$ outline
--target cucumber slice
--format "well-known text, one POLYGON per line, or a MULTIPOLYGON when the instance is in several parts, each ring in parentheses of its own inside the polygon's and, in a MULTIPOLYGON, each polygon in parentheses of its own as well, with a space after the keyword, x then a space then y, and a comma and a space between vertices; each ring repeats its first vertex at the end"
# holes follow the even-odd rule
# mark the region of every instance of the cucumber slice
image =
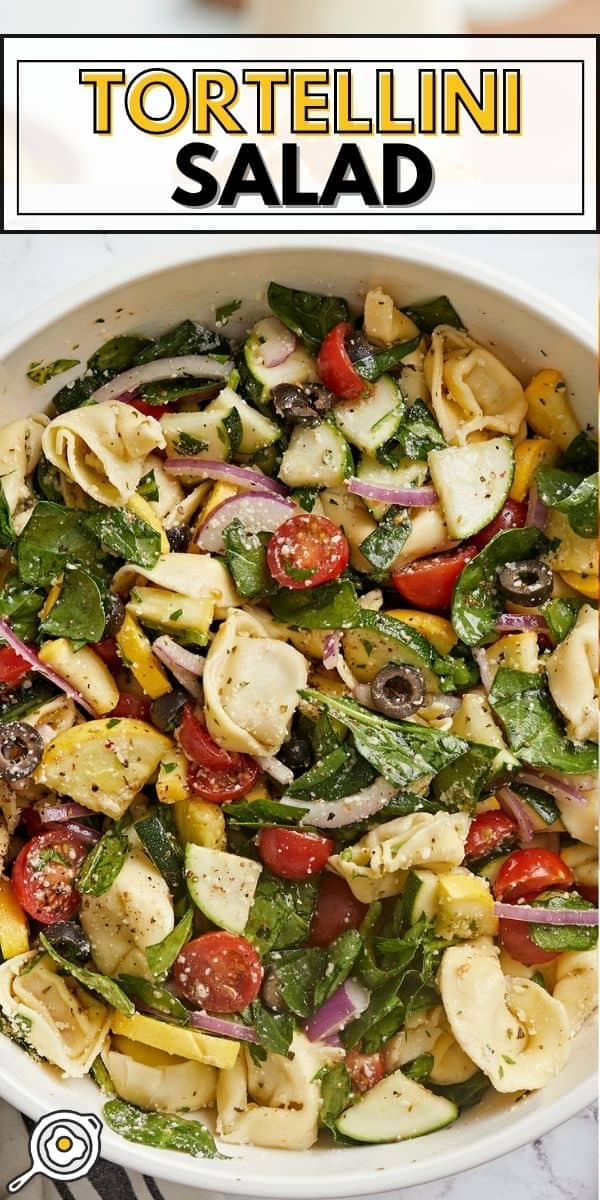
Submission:
POLYGON ((439 689, 439 681, 434 673, 414 650, 400 639, 386 636, 375 629, 367 628, 346 630, 343 635, 343 647, 345 659, 352 673, 359 682, 371 682, 382 668, 392 663, 405 663, 416 666, 423 672, 427 689, 433 692, 439 689))
POLYGON ((260 864, 252 860, 222 851, 190 843, 185 849, 185 873, 189 894, 196 905, 213 924, 230 932, 241 934, 245 929, 257 884, 262 868, 260 864))
POLYGON ((438 493, 450 536, 461 539, 471 536, 489 524, 502 508, 511 487, 514 471, 514 453, 512 441, 506 437, 498 437, 487 441, 429 451, 428 464, 433 483, 438 493))
POLYGON ((259 450, 272 445, 281 437, 281 430, 279 426, 252 407, 231 388, 227 387, 204 409, 206 415, 213 415, 221 422, 232 409, 236 410, 240 418, 242 429, 242 436, 236 451, 243 455, 250 455, 255 453, 259 450))
POLYGON ((475 873, 487 879, 491 885, 494 883, 501 869, 509 854, 501 854, 486 859, 482 864, 473 868, 475 873))
POLYGON ((332 421, 325 420, 317 426, 308 428, 297 426, 293 430, 289 445, 283 455, 279 471, 279 478, 290 487, 316 486, 321 487, 337 487, 352 473, 353 468, 352 457, 348 446, 340 431, 332 421))
POLYGON ((403 916, 410 925, 414 924, 424 915, 429 920, 433 920, 437 914, 438 877, 435 873, 425 870, 411 870, 407 878, 403 894, 403 916))
POLYGON ((218 415, 204 411, 166 414, 159 419, 166 441, 168 455, 174 457, 198 457, 212 460, 227 461, 231 452, 231 443, 223 422, 223 414, 218 415))
POLYGON ((390 375, 383 375, 374 385, 372 393, 363 399, 336 405, 335 412, 337 424, 349 442, 368 455, 375 455, 377 449, 394 436, 404 416, 405 405, 396 381, 390 375))
POLYGON ((272 389, 279 384, 284 383, 299 384, 316 381, 318 378, 315 361, 300 343, 288 358, 277 366, 267 367, 264 363, 262 355, 262 347, 266 341, 276 336, 278 331, 283 331, 289 338, 289 331, 275 316, 260 320, 250 333, 244 345, 244 356, 247 368, 252 377, 262 386, 262 399, 267 400, 272 389))
MULTIPOLYGON (((399 463, 397 467, 386 466, 374 458, 364 454, 360 460, 356 473, 358 478, 362 481, 385 487, 396 488, 417 487, 424 483, 429 473, 427 462, 406 459, 399 463)), ((380 521, 391 505, 363 497, 364 503, 376 519, 380 521)))
POLYGON ((457 1105, 444 1097, 433 1094, 420 1084, 410 1079, 400 1070, 396 1070, 378 1083, 357 1102, 343 1113, 336 1123, 337 1130, 345 1136, 359 1142, 378 1143, 397 1141, 418 1137, 442 1128, 453 1122, 458 1116, 457 1105))

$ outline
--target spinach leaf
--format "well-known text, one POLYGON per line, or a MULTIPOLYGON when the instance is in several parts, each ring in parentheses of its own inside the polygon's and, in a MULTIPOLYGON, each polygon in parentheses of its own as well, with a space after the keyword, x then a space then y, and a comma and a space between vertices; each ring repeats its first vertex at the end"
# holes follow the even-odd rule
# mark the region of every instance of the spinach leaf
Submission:
POLYGON ((317 799, 325 798, 329 801, 334 802, 365 788, 374 780, 376 773, 370 765, 358 755, 351 745, 345 744, 336 748, 287 787, 287 794, 308 804, 317 799))
POLYGON ((171 967, 184 945, 189 941, 193 926, 193 909, 189 908, 177 923, 172 931, 159 942, 145 947, 145 956, 153 977, 159 979, 165 979, 171 967))
POLYGON ((303 881, 287 881, 274 876, 263 870, 258 882, 244 935, 263 956, 269 952, 297 945, 307 939, 318 890, 318 881, 314 877, 303 881))
POLYGON ((215 318, 218 324, 222 325, 226 324, 230 316, 232 316, 241 307, 242 301, 238 299, 235 299, 218 307, 215 312, 215 318))
POLYGON ((437 1095, 443 1096, 455 1103, 461 1112, 479 1103, 483 1096, 491 1086, 489 1079, 480 1071, 476 1071, 466 1082, 443 1085, 435 1084, 428 1082, 428 1088, 437 1095))
POLYGON ((247 599, 254 599, 260 596, 271 595, 277 590, 277 585, 270 575, 267 564, 267 546, 271 535, 267 533, 252 534, 247 531, 242 521, 237 518, 225 530, 223 536, 225 547, 225 560, 233 578, 237 590, 241 596, 247 599))
POLYGON ((336 1126, 337 1120, 341 1114, 350 1104, 354 1096, 351 1078, 344 1063, 337 1063, 333 1066, 323 1066, 315 1077, 320 1083, 321 1093, 320 1124, 330 1130, 337 1140, 338 1136, 336 1126))
MULTIPOLYGON (((598 925, 553 925, 537 922, 533 922, 528 925, 529 933, 534 943, 543 950, 558 953, 566 951, 580 951, 593 949, 598 943, 598 925)), ((564 893, 551 892, 535 897, 534 906, 550 910, 557 909, 575 909, 579 910, 594 909, 594 905, 584 899, 576 893, 564 893)))
POLYGON ((511 780, 511 788, 545 824, 551 825, 560 818, 560 811, 554 799, 546 792, 533 786, 524 783, 518 778, 511 780))
POLYGON ((546 620, 552 639, 556 644, 564 640, 573 627, 577 618, 578 613, 584 602, 583 598, 577 597, 555 597, 546 603, 541 610, 546 620))
POLYGON ((383 1042, 404 1025, 407 1018, 413 1012, 437 1002, 435 977, 444 949, 450 944, 445 940, 437 937, 430 923, 423 916, 402 935, 395 935, 392 929, 387 936, 376 936, 369 954, 360 959, 359 978, 373 988, 369 1005, 363 1014, 349 1025, 343 1033, 343 1042, 350 1049, 362 1041, 364 1053, 376 1052, 383 1042))
POLYGON ((404 307, 403 311, 418 327, 423 333, 431 333, 440 324, 449 325, 459 329, 465 329, 464 324, 447 296, 443 295, 435 298, 404 307))
POLYGON ((420 334, 413 338, 393 345, 384 349, 379 349, 365 346, 365 353, 353 360, 353 368, 361 377, 370 382, 378 380, 384 373, 388 372, 400 364, 404 358, 416 349, 420 340, 420 334))
POLYGON ((325 757, 345 740, 347 736, 347 730, 338 721, 331 720, 326 711, 310 715, 300 712, 297 717, 297 727, 298 733, 308 738, 312 747, 314 759, 318 760, 325 757))
POLYGON ((446 442, 436 421, 425 404, 421 399, 417 399, 407 411, 402 423, 392 442, 386 444, 378 452, 377 458, 395 467, 405 458, 416 461, 426 461, 429 450, 445 448, 446 442))
POLYGON ((153 568, 158 561, 161 551, 161 534, 127 509, 103 508, 87 518, 86 525, 107 549, 133 563, 146 568, 153 568))
POLYGON ((434 1066, 434 1056, 429 1053, 423 1053, 402 1066, 402 1071, 407 1077, 416 1081, 420 1081, 427 1078, 434 1066))
POLYGON ((17 689, 7 694, 0 695, 0 722, 22 720, 25 716, 39 708, 50 700, 54 699, 58 693, 53 685, 38 676, 31 681, 28 680, 17 689))
POLYGON ((54 503, 62 506, 64 503, 63 496, 60 485, 61 476, 57 468, 47 460, 42 453, 37 466, 34 477, 36 490, 40 497, 54 503))
POLYGON ((573 743, 562 730, 543 676, 501 667, 497 672, 489 696, 489 701, 504 727, 511 750, 525 763, 566 773, 590 773, 597 767, 597 747, 591 742, 573 743))
POLYGON ((302 591, 282 589, 272 598, 271 605, 273 614, 277 620, 291 625, 295 628, 310 629, 343 629, 352 628, 361 623, 361 615, 364 611, 358 604, 355 588, 348 579, 340 582, 329 583, 302 591))
POLYGON ((106 617, 100 588, 92 576, 80 568, 76 567, 71 569, 66 569, 59 596, 50 610, 40 623, 40 632, 45 636, 57 638, 64 637, 72 641, 76 650, 89 643, 98 643, 102 638, 106 622, 106 617))
POLYGON ((193 456, 199 454, 208 449, 208 443, 193 436, 182 430, 178 435, 174 444, 177 454, 184 456, 193 456))
POLYGON ((38 628, 38 613, 43 605, 46 598, 43 592, 30 587, 23 586, 16 571, 11 570, 7 576, 0 591, 0 616, 9 621, 11 627, 14 633, 24 641, 36 641, 38 628))
POLYGON ((129 842, 125 831, 129 822, 129 817, 126 813, 127 821, 122 819, 111 826, 87 855, 80 869, 77 881, 77 889, 81 893, 98 897, 105 893, 117 878, 126 859, 129 847, 129 842))
POLYGON ((76 359, 59 359, 46 363, 40 361, 30 363, 26 375, 33 383, 39 386, 43 385, 55 376, 68 370, 79 364, 80 360, 76 359))
POLYGON ((63 386, 53 397, 52 402, 57 412, 61 414, 83 406, 90 402, 90 398, 101 385, 103 380, 92 374, 87 374, 63 386))
POLYGON ((310 1018, 348 977, 362 948, 362 940, 357 930, 348 930, 336 938, 327 949, 315 947, 284 950, 272 954, 272 962, 282 996, 289 1009, 302 1019, 310 1018))
POLYGON ((136 363, 138 355, 144 350, 152 346, 151 339, 138 335, 118 335, 105 342, 88 360, 87 366, 95 374, 116 375, 130 368, 136 363))
POLYGON ((295 826, 303 816, 305 811, 303 807, 291 806, 265 797, 250 801, 246 800, 234 801, 223 806, 223 813, 228 824, 235 827, 257 829, 267 826, 295 826))
POLYGON ((424 776, 433 776, 468 750, 468 743, 452 734, 435 730, 406 721, 391 721, 345 697, 327 696, 313 689, 307 689, 299 692, 303 698, 313 702, 346 725, 352 734, 357 751, 390 783, 404 785, 424 776))
POLYGON ((157 501, 159 498, 159 489, 156 480, 154 468, 143 476, 138 485, 137 494, 149 501, 157 501))
POLYGON ((87 528, 84 514, 78 510, 70 510, 48 501, 42 500, 36 506, 17 543, 17 561, 20 577, 23 582, 39 586, 49 585, 59 576, 66 566, 75 564, 92 570, 97 569, 100 552, 97 540, 92 530, 87 528))
POLYGON ((493 765, 498 753, 497 749, 488 745, 473 744, 466 752, 438 773, 432 783, 433 795, 438 803, 438 807, 450 812, 465 811, 473 814, 477 804, 494 773, 493 765))
POLYGON ((61 955, 43 933, 39 933, 40 944, 53 961, 84 987, 100 996, 108 1005, 129 1016, 133 1015, 135 1011, 133 1003, 115 981, 95 971, 79 966, 61 955))
POLYGON ((291 492, 291 497, 298 505, 301 509, 308 512, 312 512, 319 494, 319 487, 298 487, 291 492))
POLYGON ((16 534, 13 525, 10 510, 7 502, 1 476, 0 478, 0 548, 7 548, 13 545, 16 538, 16 534))
POLYGON ((268 289, 267 298, 270 309, 281 321, 297 335, 302 338, 308 350, 312 353, 316 353, 327 333, 337 324, 350 322, 350 311, 345 300, 338 297, 315 294, 290 288, 272 281, 268 289))
POLYGON ((175 837, 166 826, 160 814, 156 812, 137 821, 134 826, 135 830, 143 844, 144 848, 167 883, 171 892, 175 893, 182 888, 184 882, 183 865, 183 854, 180 846, 175 837))
POLYGON ((373 567, 379 578, 385 578, 403 546, 411 531, 411 522, 406 509, 396 505, 392 505, 374 530, 362 541, 359 548, 363 555, 373 567))
POLYGON ((584 432, 580 432, 572 441, 567 448, 562 457, 560 465, 566 469, 575 471, 583 475, 591 474, 597 467, 598 461, 598 442, 590 437, 584 432))
POLYGON ((135 355, 135 365, 159 359, 194 354, 202 355, 219 354, 230 354, 230 344, 219 334, 191 320, 185 320, 162 335, 135 355))
POLYGON ((264 1059, 264 1051, 287 1056, 295 1031, 295 1022, 290 1013, 275 1013, 268 1010, 260 1000, 255 1000, 240 1014, 245 1023, 253 1027, 260 1041, 260 1047, 263 1051, 260 1057, 264 1059))
POLYGON ((98 1054, 90 1068, 90 1075, 96 1085, 104 1095, 112 1096, 116 1095, 115 1089, 107 1069, 102 1060, 101 1056, 98 1054))
POLYGON ((229 461, 238 450, 242 440, 243 434, 243 428, 240 414, 236 408, 232 407, 224 416, 218 430, 219 436, 226 446, 226 454, 229 461))
POLYGON ((595 537, 598 531, 598 472, 594 473, 582 479, 579 475, 555 467, 543 466, 536 471, 535 477, 539 495, 544 504, 565 514, 572 529, 581 537, 595 537))
POLYGON ((179 1151, 194 1157, 219 1158, 225 1157, 218 1151, 211 1133, 198 1120, 189 1120, 178 1116, 142 1110, 119 1099, 107 1101, 103 1108, 103 1116, 106 1123, 112 1130, 127 1140, 156 1148, 179 1151))
POLYGON ((503 608, 504 602, 497 581, 497 571, 507 563, 536 558, 549 549, 550 543, 539 530, 533 527, 526 527, 506 530, 497 534, 464 568, 455 587, 452 605, 452 623, 457 634, 469 646, 478 645, 489 639, 495 631, 495 623, 503 608))
POLYGON ((117 982, 127 996, 140 1000, 143 1005, 154 1010, 172 1022, 186 1026, 190 1024, 189 1012, 182 1003, 167 989, 142 977, 123 974, 116 977, 117 982))
MULTIPOLYGON (((178 378, 156 381, 140 385, 138 392, 139 396, 147 403, 158 408, 167 404, 171 404, 181 400, 196 400, 209 399, 215 396, 215 384, 215 380, 197 379, 186 376, 182 376, 178 378)), ((160 413, 155 414, 159 417, 160 413)))
POLYGON ((314 1009, 317 1010, 348 978, 362 949, 362 939, 360 933, 355 929, 349 929, 337 936, 334 940, 322 953, 322 974, 316 983, 314 993, 314 1009))

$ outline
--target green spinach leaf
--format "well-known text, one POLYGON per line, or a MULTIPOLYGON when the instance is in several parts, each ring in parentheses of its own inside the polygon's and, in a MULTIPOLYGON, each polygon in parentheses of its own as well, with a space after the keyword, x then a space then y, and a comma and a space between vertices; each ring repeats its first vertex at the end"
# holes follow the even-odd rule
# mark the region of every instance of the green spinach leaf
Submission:
POLYGON ((23 640, 36 642, 38 634, 38 614, 46 598, 44 592, 23 585, 16 570, 11 570, 7 576, 0 592, 0 616, 8 621, 14 633, 23 640))
POLYGON ((126 829, 130 819, 126 813, 126 821, 122 818, 108 829, 97 844, 90 851, 83 862, 77 880, 77 889, 81 893, 98 897, 105 893, 117 878, 127 856, 129 845, 126 829))
POLYGON ((495 633, 495 624, 503 608, 504 601, 497 581, 497 570, 506 564, 538 557, 549 548, 550 543, 538 529, 533 527, 526 527, 506 530, 497 534, 464 568, 455 587, 452 605, 452 624, 459 637, 469 646, 478 645, 489 639, 495 633))
MULTIPOLYGON (((541 949, 557 953, 568 951, 581 951, 594 949, 598 942, 598 925, 554 925, 537 922, 533 922, 528 925, 529 933, 533 942, 541 949)), ((534 905, 548 910, 561 909, 593 910, 595 906, 576 893, 549 892, 535 897, 534 905)))
POLYGON ((330 583, 300 591, 281 589, 273 598, 271 602, 272 612, 276 619, 301 629, 343 629, 352 628, 361 623, 361 615, 364 611, 359 606, 354 586, 348 579, 340 582, 330 583))
POLYGON ((59 359, 49 363, 39 362, 34 362, 30 363, 26 375, 33 383, 39 386, 43 385, 55 376, 68 370, 79 364, 80 360, 76 359, 59 359))
POLYGON ((512 751, 524 762, 536 767, 549 768, 566 773, 589 773, 596 769, 598 760, 597 747, 592 743, 575 743, 568 738, 562 729, 543 676, 500 667, 497 672, 489 696, 490 703, 503 725, 512 751))
POLYGON ((62 506, 64 502, 63 496, 60 484, 61 476, 57 468, 47 460, 42 453, 37 466, 34 477, 36 490, 41 498, 62 506))
POLYGON ((67 565, 78 565, 93 571, 97 569, 101 554, 96 536, 86 525, 86 515, 78 510, 70 510, 48 501, 42 500, 36 506, 26 526, 18 540, 16 553, 19 572, 22 581, 37 586, 44 586, 53 583, 67 565))
POLYGON ((307 939, 318 890, 318 881, 314 878, 299 882, 283 880, 263 871, 259 879, 245 931, 245 935, 263 956, 269 952, 295 946, 307 939))
POLYGON ((383 349, 377 349, 373 347, 365 347, 365 353, 358 358, 354 359, 353 364, 354 369, 361 377, 370 382, 376 381, 383 375, 399 365, 405 357, 413 352, 419 344, 421 335, 417 336, 383 349))
POLYGON ((159 489, 156 480, 154 468, 143 476, 138 485, 137 492, 140 496, 148 501, 157 501, 159 498, 159 489))
POLYGON ((164 358, 192 355, 230 354, 230 344, 219 334, 191 320, 185 320, 156 339, 137 354, 135 358, 135 365, 164 358))
POLYGON ((132 334, 115 336, 104 343, 88 360, 87 367, 96 375, 106 374, 110 376, 116 375, 130 368, 136 363, 138 355, 144 350, 152 346, 152 340, 146 337, 132 334))
POLYGON ((417 399, 407 411, 403 421, 392 442, 385 445, 378 453, 379 459, 393 466, 399 465, 406 458, 413 461, 427 461, 427 456, 430 450, 445 448, 446 442, 436 421, 422 399, 417 399))
POLYGON ((402 311, 415 323, 422 332, 431 333, 440 324, 449 325, 459 329, 465 329, 464 324, 447 296, 442 295, 435 298, 404 307, 402 311))
POLYGON ((164 979, 184 945, 189 941, 192 932, 194 915, 193 908, 189 908, 175 926, 173 930, 160 941, 145 948, 145 957, 154 978, 159 979, 164 979))
POLYGON ((432 793, 438 803, 438 807, 450 812, 465 811, 473 814, 484 790, 494 775, 494 762, 499 752, 493 747, 479 744, 474 744, 461 756, 438 773, 432 783, 432 793))
POLYGON ((587 433, 581 432, 571 442, 564 453, 561 460, 560 465, 566 469, 575 471, 583 476, 591 474, 598 466, 598 442, 590 437, 587 433))
POLYGON ((479 1103, 483 1096, 491 1086, 489 1079, 481 1071, 477 1071, 469 1079, 462 1083, 442 1085, 428 1083, 428 1088, 436 1094, 445 1097, 457 1105, 461 1112, 479 1103))
POLYGON ((351 1102, 354 1096, 351 1078, 344 1063, 338 1063, 333 1066, 323 1066, 315 1078, 320 1082, 321 1092, 320 1124, 329 1129, 337 1140, 339 1137, 336 1126, 338 1118, 351 1102))
POLYGON ((344 744, 337 747, 287 787, 287 794, 298 798, 299 802, 311 803, 315 800, 323 798, 333 802, 355 793, 366 787, 374 780, 376 773, 367 761, 361 758, 350 744, 344 744))
POLYGON ((65 637, 72 641, 76 650, 89 643, 96 643, 101 641, 106 622, 106 618, 101 591, 96 581, 83 569, 76 567, 71 569, 66 568, 59 596, 50 610, 40 623, 40 632, 44 635, 53 638, 65 637))
POLYGON ((283 804, 267 797, 254 800, 243 800, 231 802, 223 806, 223 812, 228 825, 241 828, 258 829, 263 827, 284 826, 296 826, 306 810, 302 807, 283 804))
POLYGON ((55 687, 41 677, 37 676, 30 681, 26 680, 25 684, 7 694, 0 695, 0 722, 23 720, 25 716, 41 707, 49 701, 56 698, 58 693, 55 687))
POLYGON ((319 494, 319 488, 315 487, 300 487, 292 490, 291 497, 303 511, 312 512, 319 494))
POLYGON ((360 545, 359 549, 374 569, 377 577, 381 579, 385 578, 408 537, 411 530, 411 522, 406 509, 393 504, 379 523, 377 528, 366 537, 360 545))
POLYGON ((5 493, 1 476, 0 478, 0 548, 7 548, 11 547, 16 539, 16 534, 13 526, 12 519, 5 493))
POLYGON ((402 1071, 407 1077, 416 1081, 420 1081, 427 1078, 434 1066, 434 1055, 425 1052, 409 1062, 402 1066, 402 1071))
POLYGON ((327 333, 337 324, 350 321, 350 312, 346 301, 340 297, 320 295, 290 288, 272 281, 268 289, 267 298, 270 309, 282 322, 303 340, 310 353, 316 353, 327 333))
POLYGON ((88 517, 86 523, 98 539, 108 550, 134 564, 151 569, 157 564, 161 551, 161 538, 160 533, 127 509, 110 508, 106 507, 88 517))
POLYGON ((598 473, 596 472, 582 479, 579 475, 555 467, 543 466, 536 471, 535 479, 540 498, 544 504, 565 514, 571 527, 580 537, 594 538, 598 531, 598 473))
POLYGON ((240 595, 246 599, 255 599, 261 596, 272 595, 277 589, 277 585, 270 575, 267 564, 267 546, 271 535, 267 533, 249 534, 240 519, 236 518, 225 530, 223 536, 225 547, 225 560, 233 578, 236 588, 240 595))
POLYGON ((125 974, 117 975, 116 980, 126 995, 131 998, 140 1000, 143 1005, 156 1011, 173 1023, 186 1026, 190 1024, 190 1019, 188 1011, 178 998, 167 989, 158 984, 141 977, 125 974))
POLYGON ((218 324, 223 325, 227 323, 228 319, 238 311, 243 301, 235 299, 218 307, 215 312, 215 318, 218 324))
POLYGON ((129 1141, 164 1150, 174 1150, 198 1158, 225 1158, 218 1150, 211 1134, 198 1120, 189 1120, 178 1116, 142 1110, 119 1099, 107 1101, 103 1109, 103 1116, 106 1123, 113 1131, 129 1141))
POLYGON ((555 597, 546 603, 541 610, 546 620, 553 641, 557 644, 564 640, 573 627, 577 618, 578 613, 584 602, 583 598, 577 597, 555 597))
POLYGON ((133 1015, 135 1011, 133 1003, 115 981, 95 971, 79 966, 61 955, 43 933, 39 933, 40 944, 49 956, 64 970, 85 988, 100 996, 108 1005, 129 1016, 133 1015))
POLYGON ((295 1031, 295 1022, 293 1016, 288 1013, 275 1013, 268 1010, 260 1000, 255 1000, 240 1014, 245 1023, 253 1027, 259 1039, 263 1054, 259 1057, 264 1058, 264 1052, 287 1056, 295 1031))

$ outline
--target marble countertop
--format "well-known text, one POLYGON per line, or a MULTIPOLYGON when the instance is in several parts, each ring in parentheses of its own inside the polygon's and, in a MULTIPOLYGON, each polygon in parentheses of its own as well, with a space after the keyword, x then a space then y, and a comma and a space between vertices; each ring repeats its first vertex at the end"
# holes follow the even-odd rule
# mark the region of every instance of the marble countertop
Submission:
MULTIPOLYGON (((43 305, 62 290, 119 263, 143 270, 150 252, 153 261, 185 256, 188 241, 190 255, 199 254, 199 235, 104 235, 100 234, 42 235, 11 234, 0 240, 0 323, 5 327, 43 305)), ((596 1113, 590 1108, 538 1141, 495 1162, 438 1183, 405 1190, 407 1200, 481 1200, 482 1196, 495 1200, 505 1195, 512 1200, 593 1200, 597 1196, 596 1113)), ((595 321, 597 276, 597 243, 594 235, 480 235, 433 235, 398 237, 402 242, 413 246, 421 243, 477 258, 516 276, 571 308, 590 324, 595 321)), ((222 234, 223 247, 227 246, 227 236, 222 234)))

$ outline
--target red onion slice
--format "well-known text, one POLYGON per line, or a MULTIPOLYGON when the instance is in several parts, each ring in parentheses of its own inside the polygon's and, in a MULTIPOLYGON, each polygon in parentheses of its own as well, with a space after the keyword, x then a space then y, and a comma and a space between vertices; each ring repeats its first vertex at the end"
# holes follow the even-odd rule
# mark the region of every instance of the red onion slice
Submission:
MULTIPOLYGON (((221 363, 205 355, 185 355, 160 359, 133 367, 115 377, 103 385, 92 394, 88 402, 102 403, 117 399, 128 393, 134 393, 144 384, 182 377, 227 380, 234 364, 230 361, 221 363)), ((158 415, 161 407, 157 405, 158 415)))
POLYGON ((544 530, 546 524, 548 513, 547 507, 540 501, 535 483, 530 488, 526 518, 526 526, 534 526, 540 530, 544 530))
POLYGON ((215 1017, 201 1011, 191 1011, 189 1015, 191 1024, 195 1027, 218 1036, 254 1043, 258 1043, 259 1039, 254 1029, 245 1025, 215 1017))
POLYGON ((311 804, 300 820, 300 825, 314 826, 323 829, 341 828, 356 821, 363 820, 376 814, 397 794, 398 789, 380 777, 365 789, 339 800, 332 802, 322 799, 311 804))
POLYGON ((293 782, 294 776, 290 768, 283 763, 275 756, 270 755, 268 756, 253 756, 255 761, 263 773, 267 774, 278 783, 284 787, 288 786, 293 782))
POLYGON ((90 818, 93 814, 91 810, 76 802, 63 802, 65 803, 47 804, 36 810, 42 824, 46 824, 52 822, 62 822, 81 817, 90 818))
POLYGON ((525 844, 531 842, 535 829, 525 805, 519 796, 509 788, 505 786, 497 791, 497 797, 503 811, 516 821, 519 831, 520 840, 525 844))
POLYGON ((100 831, 84 825, 76 821, 68 821, 61 824, 60 828, 72 833, 91 845, 95 844, 101 839, 102 835, 100 831))
POLYGON ((590 926, 599 924, 599 909, 587 909, 555 908, 549 909, 521 904, 511 904, 494 902, 494 912, 497 917, 510 920, 523 921, 555 925, 581 925, 590 926))
POLYGON ((195 654, 183 647, 168 635, 162 635, 153 642, 152 649, 156 656, 171 672, 184 689, 188 691, 195 699, 202 700, 202 689, 198 679, 204 671, 205 659, 201 656, 195 654))
POLYGON ((327 670, 334 670, 337 668, 340 651, 342 634, 341 631, 328 632, 324 638, 322 659, 323 665, 327 670))
POLYGON ((474 648, 472 651, 473 657, 479 669, 482 685, 487 695, 492 687, 492 675, 491 668, 484 648, 474 648))
POLYGON ((165 470, 175 476, 180 475, 193 477, 199 479, 211 479, 224 481, 247 489, 251 491, 268 491, 283 495, 287 493, 286 487, 280 481, 271 479, 260 472, 249 468, 219 461, 192 457, 167 459, 164 464, 165 470))
POLYGON ((89 714, 96 719, 99 715, 96 711, 70 683, 41 661, 37 655, 19 637, 15 635, 6 621, 0 618, 0 637, 19 654, 21 658, 28 662, 33 670, 46 678, 73 700, 89 714))
POLYGON ((559 801, 567 801, 576 805, 586 805, 589 799, 584 790, 567 781, 543 771, 532 768, 520 772, 518 779, 522 782, 530 786, 536 787, 552 796, 559 801))
POLYGON ((352 476, 347 482, 348 491, 354 494, 385 503, 396 504, 407 507, 430 507, 435 505, 439 499, 434 487, 396 488, 369 483, 352 476))
POLYGON ((548 632, 548 627, 545 618, 540 614, 522 614, 502 613, 498 618, 495 625, 496 632, 503 633, 519 632, 533 630, 537 631, 548 632))
POLYGON ((261 338, 260 353, 263 363, 268 368, 279 366, 289 358, 296 348, 297 340, 292 331, 276 318, 266 318, 260 322, 260 334, 261 338))
POLYGON ((240 520, 249 534, 256 534, 260 532, 273 532, 292 515, 296 508, 292 501, 268 491, 253 491, 228 498, 212 510, 199 528, 195 538, 196 544, 203 550, 210 553, 223 553, 225 549, 223 534, 228 525, 236 519, 240 520))
POLYGON ((355 980, 347 979, 305 1024, 304 1028, 309 1041, 325 1040, 345 1027, 348 1022, 361 1014, 368 1006, 370 999, 370 992, 355 980))

